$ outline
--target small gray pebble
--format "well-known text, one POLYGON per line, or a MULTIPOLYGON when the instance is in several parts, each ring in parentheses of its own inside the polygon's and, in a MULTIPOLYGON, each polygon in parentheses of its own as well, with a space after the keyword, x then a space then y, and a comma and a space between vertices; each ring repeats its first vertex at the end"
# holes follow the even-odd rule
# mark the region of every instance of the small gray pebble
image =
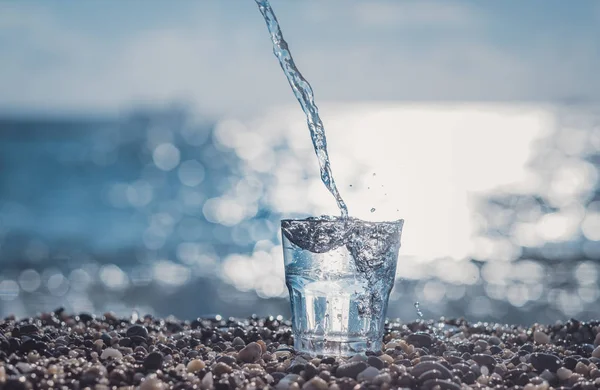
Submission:
POLYGON ((351 362, 341 365, 337 369, 335 376, 339 378, 345 377, 349 377, 355 379, 357 378, 358 374, 367 368, 367 364, 361 361, 357 362, 351 362))
POLYGON ((235 337, 233 341, 232 340, 232 345, 235 346, 244 346, 246 345, 245 341, 241 338, 239 337, 235 337))
POLYGON ((356 379, 360 382, 363 381, 372 381, 379 373, 379 369, 376 368, 372 366, 369 366, 358 374, 356 379))

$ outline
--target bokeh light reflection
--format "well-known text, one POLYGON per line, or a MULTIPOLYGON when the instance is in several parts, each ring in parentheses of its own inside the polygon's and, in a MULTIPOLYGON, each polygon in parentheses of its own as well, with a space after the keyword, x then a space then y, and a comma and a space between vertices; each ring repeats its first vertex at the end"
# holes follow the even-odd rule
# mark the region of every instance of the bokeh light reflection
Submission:
MULTIPOLYGON (((22 312, 53 308, 59 303, 75 310, 130 310, 135 302, 153 312, 193 317, 211 311, 231 314, 288 312, 278 223, 281 218, 335 213, 335 203, 318 178, 318 168, 303 119, 294 105, 244 119, 229 117, 214 121, 192 121, 193 113, 139 113, 92 131, 94 144, 77 143, 91 153, 88 157, 57 142, 53 169, 75 175, 83 167, 90 170, 90 181, 77 180, 57 196, 43 197, 56 211, 40 211, 34 203, 0 198, 0 255, 13 260, 0 270, 0 298, 22 312), (184 304, 190 294, 205 297, 197 306, 184 304), (73 225, 72 207, 79 207, 83 223, 73 225), (51 299, 33 304, 35 297, 46 292, 51 299)), ((418 299, 426 316, 468 316, 478 319, 502 318, 506 322, 547 321, 556 316, 599 313, 600 203, 597 198, 600 135, 592 111, 533 105, 325 104, 333 172, 353 215, 367 219, 407 219, 389 314, 409 319, 417 317, 412 303, 418 299)))

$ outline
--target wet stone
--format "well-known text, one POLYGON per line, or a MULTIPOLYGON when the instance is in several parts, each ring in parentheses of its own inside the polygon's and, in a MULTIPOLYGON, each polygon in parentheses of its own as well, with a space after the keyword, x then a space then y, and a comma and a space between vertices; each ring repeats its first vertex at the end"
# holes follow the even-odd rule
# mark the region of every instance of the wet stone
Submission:
POLYGON ((422 362, 415 365, 410 372, 415 378, 419 378, 421 376, 425 373, 432 371, 437 371, 440 375, 436 378, 447 379, 453 378, 450 370, 441 364, 436 362, 428 362, 422 362))
POLYGON ((246 346, 238 352, 238 359, 243 362, 248 363, 252 363, 257 361, 260 357, 262 353, 262 349, 261 349, 260 345, 255 342, 252 342, 246 346))
POLYGON ((223 355, 216 359, 217 362, 221 362, 231 366, 237 362, 236 358, 230 355, 223 355))
POLYGON ((372 381, 379 373, 379 369, 376 368, 372 366, 369 366, 358 374, 356 379, 360 382, 365 381, 372 381))
POLYGON ((357 378, 358 374, 367 368, 367 364, 363 361, 358 362, 350 362, 339 366, 336 371, 336 377, 347 377, 355 379, 357 378))
POLYGON ((32 324, 28 324, 26 325, 22 325, 19 329, 20 336, 21 335, 28 335, 35 334, 39 333, 39 329, 36 325, 32 324))
POLYGON ((376 356, 370 356, 369 358, 368 356, 367 363, 368 365, 374 367, 379 370, 383 369, 385 366, 385 364, 383 360, 376 356))
POLYGON ((326 381, 319 377, 315 377, 306 382, 302 388, 302 389, 307 390, 327 390, 329 387, 326 381))
POLYGON ((228 365, 224 363, 220 362, 219 362, 212 368, 212 372, 216 375, 221 376, 219 375, 227 374, 232 372, 232 368, 228 365))
POLYGON ((153 352, 149 354, 148 354, 144 360, 143 364, 144 368, 148 369, 149 370, 157 370, 161 368, 163 363, 163 355, 159 352, 153 352))
POLYGON ((235 346, 240 346, 244 347, 246 344, 244 340, 240 337, 235 337, 232 342, 232 345, 235 346))
POLYGON ((432 379, 423 383, 421 387, 422 390, 431 390, 435 389, 446 390, 461 390, 461 386, 449 380, 432 379))
POLYGON ((480 366, 485 366, 490 370, 492 370, 495 366, 497 362, 496 361, 492 356, 483 354, 475 354, 470 358, 474 361, 480 366))
POLYGON ((126 333, 127 337, 139 336, 145 339, 148 337, 148 330, 143 325, 135 324, 128 328, 126 333))
POLYGON ((415 346, 416 347, 429 347, 432 345, 433 341, 432 337, 428 334, 424 333, 417 332, 419 333, 413 333, 406 337, 406 342, 415 346))
POLYGON ((561 365, 560 359, 556 356, 551 354, 543 353, 534 353, 530 355, 530 362, 537 371, 541 373, 545 370, 552 372, 556 372, 561 365))

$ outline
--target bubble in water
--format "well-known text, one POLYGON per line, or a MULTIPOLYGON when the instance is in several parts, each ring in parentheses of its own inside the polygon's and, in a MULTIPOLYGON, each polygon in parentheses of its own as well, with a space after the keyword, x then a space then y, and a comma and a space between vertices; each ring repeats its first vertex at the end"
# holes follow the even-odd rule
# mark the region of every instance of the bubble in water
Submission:
POLYGON ((376 208, 371 208, 370 211, 372 213, 376 211, 376 208))
POLYGON ((423 318, 423 314, 421 310, 420 309, 420 304, 418 301, 414 303, 414 307, 415 307, 420 318, 423 318))

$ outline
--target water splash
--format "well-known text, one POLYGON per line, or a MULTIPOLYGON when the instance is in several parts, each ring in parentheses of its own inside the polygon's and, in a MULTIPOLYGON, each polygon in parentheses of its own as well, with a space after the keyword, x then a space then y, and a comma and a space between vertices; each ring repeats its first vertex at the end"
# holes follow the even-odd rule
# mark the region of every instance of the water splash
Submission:
POLYGON ((417 313, 420 318, 423 318, 423 314, 420 308, 420 304, 417 300, 414 304, 415 310, 416 308, 417 313))
POLYGON ((314 94, 311 86, 298 70, 294 62, 287 43, 284 39, 278 22, 268 0, 255 0, 266 22, 273 44, 273 52, 278 59, 291 87, 307 118, 307 122, 310 132, 314 148, 319 162, 321 179, 325 185, 334 197, 343 217, 348 217, 348 212, 347 207, 340 195, 333 178, 327 149, 327 145, 324 127, 318 113, 318 109, 314 101, 314 94))

